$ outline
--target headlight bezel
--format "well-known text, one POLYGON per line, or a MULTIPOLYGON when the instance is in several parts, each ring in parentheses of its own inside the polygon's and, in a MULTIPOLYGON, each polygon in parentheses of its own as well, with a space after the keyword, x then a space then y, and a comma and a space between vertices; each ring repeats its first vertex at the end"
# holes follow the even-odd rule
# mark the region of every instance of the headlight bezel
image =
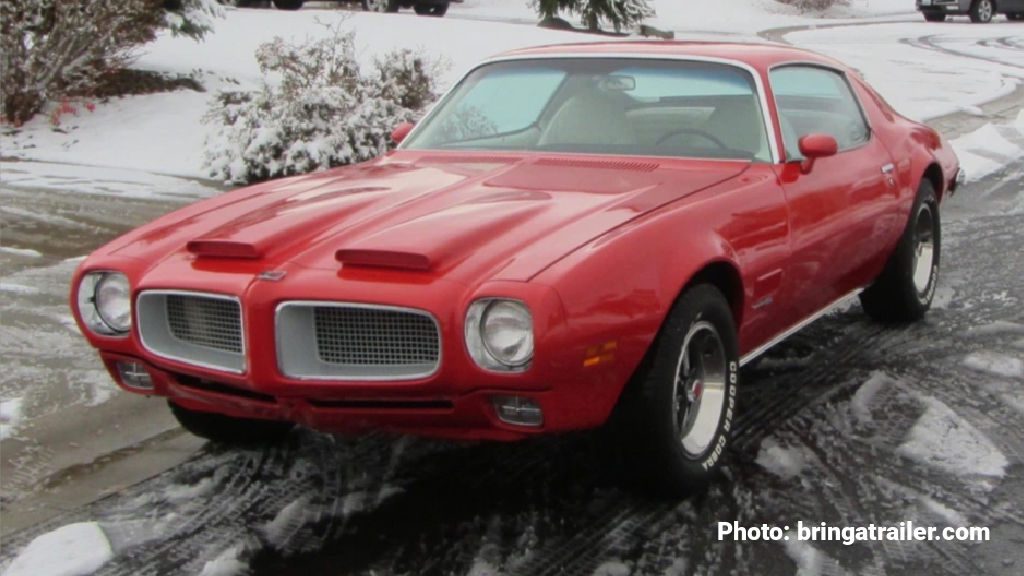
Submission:
POLYGON ((114 270, 95 270, 83 274, 79 283, 77 302, 79 314, 85 326, 94 334, 107 337, 123 338, 129 336, 133 324, 132 287, 130 281, 124 273, 114 270), (97 296, 99 291, 103 286, 105 282, 123 282, 123 304, 127 309, 126 324, 120 325, 108 315, 101 311, 97 296))
POLYGON ((522 372, 530 369, 535 353, 535 327, 531 310, 524 301, 515 298, 487 297, 474 300, 467 310, 465 322, 465 341, 470 356, 479 367, 496 372, 522 372), (525 353, 508 356, 502 356, 487 332, 488 322, 491 318, 491 314, 499 311, 507 312, 514 311, 521 315, 519 319, 525 325, 522 336, 525 353))

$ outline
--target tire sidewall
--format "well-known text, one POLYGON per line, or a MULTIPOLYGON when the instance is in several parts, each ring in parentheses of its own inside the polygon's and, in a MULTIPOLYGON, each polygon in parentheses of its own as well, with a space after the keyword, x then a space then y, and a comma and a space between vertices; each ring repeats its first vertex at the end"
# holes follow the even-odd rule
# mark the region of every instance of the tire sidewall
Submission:
POLYGON ((681 483, 694 487, 706 483, 719 468, 727 452, 730 434, 735 416, 739 378, 738 346, 733 319, 727 301, 717 289, 708 285, 699 285, 688 290, 673 308, 656 345, 656 354, 647 376, 647 396, 645 404, 650 420, 651 437, 647 439, 656 453, 665 457, 664 467, 660 472, 666 476, 663 480, 670 486, 681 483), (717 431, 707 448, 700 454, 692 455, 685 450, 676 429, 673 405, 674 384, 686 336, 692 326, 701 321, 710 323, 717 330, 726 354, 726 388, 717 431))
POLYGON ((921 184, 912 209, 905 236, 902 256, 901 260, 902 280, 907 286, 907 293, 913 295, 914 303, 920 309, 922 313, 930 308, 938 284, 941 258, 941 221, 939 207, 932 184, 926 180, 921 184), (918 240, 917 221, 922 210, 926 205, 932 215, 933 237, 933 260, 929 285, 923 294, 918 291, 914 281, 915 264, 914 255, 918 240))

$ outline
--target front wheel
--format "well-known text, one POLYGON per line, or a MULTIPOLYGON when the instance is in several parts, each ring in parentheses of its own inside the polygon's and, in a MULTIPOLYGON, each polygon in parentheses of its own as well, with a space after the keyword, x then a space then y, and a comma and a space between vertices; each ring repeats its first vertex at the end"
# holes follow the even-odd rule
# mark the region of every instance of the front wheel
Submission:
POLYGON ((301 8, 303 4, 303 0, 272 0, 275 8, 283 10, 297 10, 301 8))
POLYGON ((708 284, 699 284, 688 289, 673 307, 655 343, 651 361, 637 376, 636 389, 627 390, 623 400, 619 434, 623 460, 628 464, 632 477, 644 490, 675 497, 700 489, 710 481, 720 466, 727 447, 736 405, 739 357, 735 326, 728 302, 718 289, 708 284))
POLYGON ((977 23, 990 23, 995 13, 995 8, 992 0, 974 0, 969 12, 970 21, 977 23))
POLYGON ((905 322, 920 320, 930 307, 938 281, 941 247, 941 224, 939 208, 933 185, 928 179, 923 179, 913 206, 910 219, 897 247, 889 259, 884 270, 871 286, 861 294, 860 299, 865 312, 874 319, 885 322, 905 322))
POLYGON ((446 14, 449 6, 449 2, 442 2, 444 3, 432 4, 416 4, 414 8, 415 12, 419 15, 427 16, 442 17, 446 14))
POLYGON ((234 445, 254 445, 271 443, 282 440, 294 426, 289 422, 268 420, 235 418, 218 414, 187 409, 169 401, 169 407, 181 426, 196 436, 219 443, 234 445))
POLYGON ((944 22, 947 17, 946 13, 941 11, 924 11, 923 15, 926 21, 931 22, 944 22))

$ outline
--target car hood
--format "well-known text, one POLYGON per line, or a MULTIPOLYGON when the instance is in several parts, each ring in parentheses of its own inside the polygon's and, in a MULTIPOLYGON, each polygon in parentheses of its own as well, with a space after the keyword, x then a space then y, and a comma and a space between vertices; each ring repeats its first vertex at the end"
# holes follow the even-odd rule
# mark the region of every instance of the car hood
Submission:
POLYGON ((206 261, 241 260, 256 262, 260 270, 276 270, 291 266, 337 271, 342 265, 381 266, 437 275, 454 281, 527 280, 577 248, 611 230, 664 205, 741 174, 749 164, 738 162, 624 160, 620 158, 461 154, 428 154, 397 152, 378 161, 302 177, 286 179, 237 190, 168 215, 112 244, 107 250, 121 256, 144 260, 157 266, 162 259, 186 255, 202 262, 204 270, 216 269, 206 261))

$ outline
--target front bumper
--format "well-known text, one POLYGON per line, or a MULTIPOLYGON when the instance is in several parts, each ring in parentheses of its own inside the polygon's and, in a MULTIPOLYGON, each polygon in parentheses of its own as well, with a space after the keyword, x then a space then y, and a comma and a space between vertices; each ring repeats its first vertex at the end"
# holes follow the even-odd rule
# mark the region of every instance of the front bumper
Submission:
POLYGON ((967 14, 970 7, 969 1, 964 7, 959 0, 917 0, 916 5, 918 10, 923 11, 939 11, 954 14, 967 14))
POLYGON ((289 421, 311 428, 339 434, 358 434, 373 430, 385 430, 431 437, 467 440, 517 440, 557 430, 576 428, 566 408, 566 399, 553 390, 532 391, 525 393, 540 405, 546 418, 543 426, 527 427, 508 424, 497 417, 491 401, 496 396, 524 394, 521 389, 489 389, 451 395, 376 392, 365 390, 359 394, 349 393, 341 396, 326 387, 319 393, 281 395, 269 394, 203 377, 165 369, 135 357, 101 352, 102 359, 111 375, 120 387, 129 392, 164 397, 187 409, 221 414, 239 418, 289 421), (119 362, 139 362, 151 378, 153 388, 144 390, 126 383, 117 367, 119 362))

